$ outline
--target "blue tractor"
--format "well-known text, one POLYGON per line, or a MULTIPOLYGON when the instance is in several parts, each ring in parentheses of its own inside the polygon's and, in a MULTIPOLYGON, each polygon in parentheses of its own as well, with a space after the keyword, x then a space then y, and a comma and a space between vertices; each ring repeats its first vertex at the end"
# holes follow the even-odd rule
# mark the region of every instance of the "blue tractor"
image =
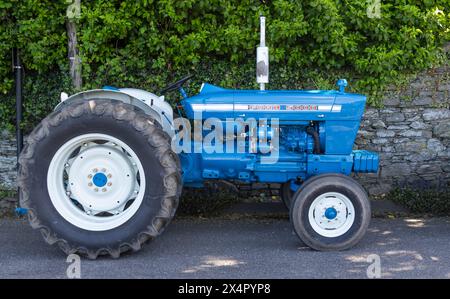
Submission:
POLYGON ((183 186, 201 188, 207 180, 224 180, 237 184, 248 184, 257 182, 281 184, 281 197, 289 209, 294 231, 304 243, 316 250, 345 250, 356 244, 365 234, 371 218, 370 204, 365 190, 349 175, 353 173, 378 172, 378 154, 363 150, 352 150, 366 102, 366 96, 345 92, 346 80, 338 80, 338 90, 264 90, 268 79, 268 50, 265 44, 264 26, 265 20, 261 17, 261 44, 257 51, 257 81, 261 86, 260 90, 231 90, 204 83, 197 95, 188 96, 182 86, 191 76, 186 77, 162 90, 161 94, 178 89, 183 97, 176 114, 163 97, 140 89, 107 87, 86 91, 71 96, 61 93, 61 103, 30 134, 20 157, 19 180, 21 206, 27 209, 31 226, 40 230, 48 244, 57 244, 67 254, 78 253, 93 259, 100 255, 119 257, 123 251, 139 251, 145 242, 159 235, 174 216, 183 186))

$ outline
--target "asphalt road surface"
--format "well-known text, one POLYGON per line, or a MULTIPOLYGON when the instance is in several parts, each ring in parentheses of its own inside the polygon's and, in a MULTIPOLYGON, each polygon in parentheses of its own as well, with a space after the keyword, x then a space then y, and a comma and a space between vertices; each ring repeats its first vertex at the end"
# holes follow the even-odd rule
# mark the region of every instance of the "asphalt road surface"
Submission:
MULTIPOLYGON (((81 259, 81 278, 367 278, 367 271, 376 276, 377 254, 379 258, 381 278, 450 278, 450 218, 414 219, 373 219, 368 234, 356 248, 343 252, 315 252, 306 247, 294 236, 288 219, 240 219, 176 219, 161 236, 138 253, 125 255, 116 260, 104 257, 94 261, 81 259)), ((0 220, 0 278, 66 278, 67 263, 65 255, 57 248, 45 244, 39 233, 31 229, 25 220, 0 220)))

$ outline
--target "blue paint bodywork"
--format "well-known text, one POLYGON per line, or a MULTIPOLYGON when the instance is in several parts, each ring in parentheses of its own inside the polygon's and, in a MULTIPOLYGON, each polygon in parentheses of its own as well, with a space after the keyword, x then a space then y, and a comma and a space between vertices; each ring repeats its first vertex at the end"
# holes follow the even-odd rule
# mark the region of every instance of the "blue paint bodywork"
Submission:
MULTIPOLYGON (((378 172, 378 155, 373 152, 352 150, 367 98, 363 95, 346 93, 344 89, 347 84, 346 80, 338 80, 339 91, 331 91, 313 90, 309 91, 259 90, 236 90, 226 89, 205 83, 199 94, 191 97, 183 97, 182 104, 186 117, 191 120, 205 120, 209 118, 216 118, 224 128, 228 125, 236 125, 236 119, 253 119, 257 121, 266 120, 267 126, 261 129, 261 134, 269 139, 276 129, 279 134, 278 159, 275 163, 261 163, 268 154, 262 153, 263 148, 258 148, 258 152, 250 152, 249 140, 243 141, 246 151, 229 153, 212 152, 205 148, 201 151, 201 141, 194 142, 190 153, 180 153, 185 185, 200 186, 205 179, 218 179, 235 180, 245 182, 272 182, 303 181, 311 176, 324 173, 340 173, 348 175, 352 172, 378 172), (314 150, 314 136, 307 133, 307 127, 312 127, 318 136, 320 152, 314 150)), ((236 139, 233 146, 237 148, 239 143, 236 139)), ((211 131, 203 131, 204 136, 211 131)))

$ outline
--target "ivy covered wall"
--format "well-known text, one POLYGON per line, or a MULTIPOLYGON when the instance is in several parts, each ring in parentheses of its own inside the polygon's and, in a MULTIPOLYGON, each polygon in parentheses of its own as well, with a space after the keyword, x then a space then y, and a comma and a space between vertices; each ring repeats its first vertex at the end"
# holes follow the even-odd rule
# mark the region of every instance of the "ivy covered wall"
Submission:
MULTIPOLYGON (((270 88, 333 88, 337 78, 346 77, 350 82, 350 90, 369 94, 369 104, 381 107, 383 91, 388 84, 407 81, 409 75, 440 64, 448 58, 441 49, 450 36, 450 0, 305 0, 124 0, 81 0, 81 15, 76 21, 78 44, 81 60, 84 89, 98 87, 104 84, 136 87, 157 91, 169 82, 187 73, 196 73, 197 77, 191 86, 194 92, 203 80, 228 87, 255 88, 255 48, 259 41, 259 14, 267 16, 267 42, 270 48, 271 79, 270 88)), ((67 39, 66 25, 68 8, 73 4, 73 0, 2 0, 0 6, 0 128, 11 128, 14 122, 13 76, 11 68, 11 50, 14 46, 20 48, 25 68, 26 83, 25 90, 25 127, 30 128, 46 115, 58 100, 60 90, 73 92, 68 74, 67 39)), ((173 102, 179 97, 173 93, 170 98, 173 102)))

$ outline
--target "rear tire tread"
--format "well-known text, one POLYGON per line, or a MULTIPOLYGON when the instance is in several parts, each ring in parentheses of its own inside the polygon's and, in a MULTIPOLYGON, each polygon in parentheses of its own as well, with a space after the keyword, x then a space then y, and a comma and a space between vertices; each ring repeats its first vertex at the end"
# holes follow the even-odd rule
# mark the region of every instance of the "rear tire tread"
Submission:
POLYGON ((172 150, 170 136, 162 130, 158 122, 132 105, 113 100, 98 99, 69 105, 63 109, 52 112, 37 126, 29 136, 19 159, 19 170, 18 181, 20 201, 20 205, 28 210, 28 220, 33 229, 39 230, 47 243, 51 245, 56 244, 67 254, 77 253, 94 260, 101 255, 109 255, 114 258, 119 258, 122 253, 130 250, 134 252, 140 250, 143 244, 161 234, 174 215, 178 204, 182 186, 181 179, 181 169, 178 157, 172 150), (150 145, 158 150, 157 158, 165 170, 164 177, 165 194, 158 196, 162 198, 160 211, 147 227, 129 242, 124 242, 114 248, 106 247, 93 250, 71 244, 63 238, 54 233, 40 221, 39 216, 32 207, 28 187, 28 181, 33 176, 29 171, 29 166, 40 157, 35 157, 35 147, 37 143, 48 135, 52 127, 56 127, 69 118, 77 118, 86 113, 101 116, 110 116, 119 121, 125 121, 133 125, 134 129, 142 134, 150 145))

